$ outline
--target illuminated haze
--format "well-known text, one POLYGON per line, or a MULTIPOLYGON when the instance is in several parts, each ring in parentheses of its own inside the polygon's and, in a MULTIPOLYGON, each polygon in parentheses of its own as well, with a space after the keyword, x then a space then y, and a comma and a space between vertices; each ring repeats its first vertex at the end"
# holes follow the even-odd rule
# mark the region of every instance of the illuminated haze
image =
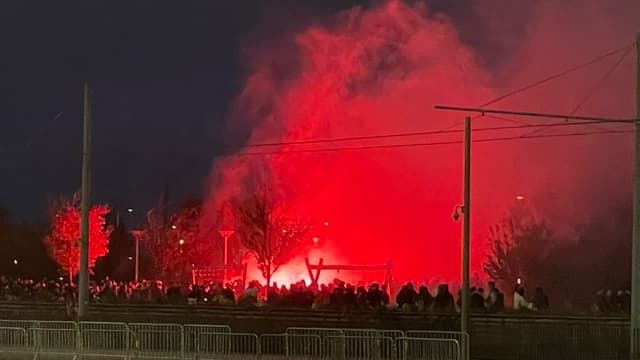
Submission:
MULTIPOLYGON (((376 264, 393 259, 395 278, 418 281, 437 278, 458 281, 460 270, 460 224, 453 221, 450 214, 462 198, 462 144, 319 153, 285 153, 290 150, 454 141, 463 139, 461 133, 321 144, 250 147, 254 144, 460 128, 464 114, 433 111, 434 104, 479 105, 504 93, 631 42, 638 30, 639 3, 630 1, 524 1, 516 7, 512 1, 472 2, 463 19, 452 19, 421 2, 387 1, 368 8, 352 8, 325 19, 260 38, 244 52, 247 76, 228 117, 229 134, 247 134, 246 146, 237 152, 286 152, 274 155, 215 158, 209 185, 207 207, 208 221, 215 221, 216 210, 225 199, 251 190, 258 168, 286 191, 288 201, 313 219, 330 222, 327 239, 316 246, 306 246, 292 262, 275 274, 275 281, 284 282, 306 278, 302 259, 309 254, 312 262, 323 256, 325 263, 376 264)), ((535 206, 557 229, 569 229, 587 218, 604 203, 613 203, 630 195, 631 164, 631 134, 478 143, 473 145, 472 188, 472 269, 480 273, 488 226, 501 220, 519 194, 535 206)), ((580 72, 491 106, 549 112, 569 113, 617 59, 615 55, 580 72)), ((633 116, 633 54, 629 55, 583 106, 578 113, 624 117, 633 116)), ((533 129, 475 133, 475 139, 520 135, 533 129)), ((515 125, 509 122, 485 117, 474 120, 474 128, 515 125)), ((571 127, 543 130, 539 135, 589 131, 593 128, 571 127)), ((539 123, 549 120, 518 118, 527 123, 539 123)), ((337 276, 332 272, 323 281, 337 276)))

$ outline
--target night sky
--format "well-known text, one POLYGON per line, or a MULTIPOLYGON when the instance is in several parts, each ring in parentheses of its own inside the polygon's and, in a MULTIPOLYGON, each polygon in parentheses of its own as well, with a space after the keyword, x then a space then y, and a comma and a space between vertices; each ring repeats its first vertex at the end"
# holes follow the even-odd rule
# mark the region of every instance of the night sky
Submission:
MULTIPOLYGON (((202 196, 205 182, 215 156, 242 145, 244 138, 241 133, 227 131, 226 115, 233 99, 242 86, 244 62, 242 51, 244 46, 276 32, 317 21, 340 9, 369 2, 348 0, 263 1, 257 0, 227 1, 77 1, 68 2, 14 0, 2 2, 0 13, 0 116, 2 127, 0 134, 0 206, 9 209, 15 218, 29 220, 44 218, 48 198, 71 194, 80 187, 81 143, 81 94, 83 82, 88 81, 94 92, 94 152, 93 197, 95 201, 110 203, 116 209, 145 209, 158 202, 166 186, 172 200, 178 202, 188 197, 202 196)), ((467 1, 430 1, 433 9, 444 12, 460 23, 469 21, 467 1)), ((476 47, 493 46, 474 31, 463 32, 462 37, 476 47)))

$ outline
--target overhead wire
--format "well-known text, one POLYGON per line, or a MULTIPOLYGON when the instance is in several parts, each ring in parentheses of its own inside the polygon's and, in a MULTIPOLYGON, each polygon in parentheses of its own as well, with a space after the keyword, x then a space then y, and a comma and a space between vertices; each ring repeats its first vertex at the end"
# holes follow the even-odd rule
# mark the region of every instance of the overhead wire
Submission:
POLYGON ((550 81, 554 80, 578 71, 614 55, 633 47, 635 43, 625 46, 598 56, 580 64, 571 67, 524 86, 497 97, 479 106, 480 107, 486 107, 501 101, 512 96, 534 88, 550 81))
POLYGON ((578 102, 570 113, 572 115, 576 114, 590 99, 594 95, 595 91, 602 87, 602 86, 619 67, 621 64, 634 48, 635 47, 629 47, 619 58, 603 75, 591 88, 579 102, 578 102))
MULTIPOLYGON (((419 143, 407 143, 359 146, 307 149, 289 149, 268 151, 246 152, 236 153, 238 154, 226 155, 231 157, 240 156, 254 156, 281 155, 301 153, 323 153, 349 151, 374 150, 403 148, 461 144, 463 140, 453 140, 451 141, 423 142, 419 143)), ((478 139, 471 140, 475 143, 480 143, 504 141, 530 139, 568 137, 596 135, 615 134, 621 134, 634 133, 636 130, 608 130, 604 131, 578 132, 559 134, 545 134, 524 136, 509 136, 478 139)))
MULTIPOLYGON (((433 135, 463 133, 464 129, 453 129, 449 128, 427 131, 400 133, 384 134, 365 136, 342 137, 336 138, 312 139, 307 139, 295 141, 273 142, 250 144, 245 147, 247 148, 272 147, 280 146, 303 145, 354 141, 371 140, 375 140, 433 135)), ((547 124, 524 124, 505 126, 486 127, 473 129, 474 132, 497 131, 514 130, 535 128, 544 127, 566 127, 587 125, 603 123, 605 121, 579 121, 575 122, 562 122, 547 124)), ((505 119, 491 115, 485 115, 485 116, 503 120, 505 119)))
MULTIPOLYGON (((594 85, 587 91, 580 101, 577 102, 577 103, 569 114, 572 115, 576 114, 590 99, 593 95, 610 77, 619 67, 621 64, 634 48, 635 47, 631 46, 625 51, 622 54, 615 63, 610 66, 594 85)), ((539 133, 546 130, 547 126, 534 130, 524 135, 531 135, 539 133)), ((595 124, 588 125, 599 130, 608 130, 604 127, 602 127, 595 124)))

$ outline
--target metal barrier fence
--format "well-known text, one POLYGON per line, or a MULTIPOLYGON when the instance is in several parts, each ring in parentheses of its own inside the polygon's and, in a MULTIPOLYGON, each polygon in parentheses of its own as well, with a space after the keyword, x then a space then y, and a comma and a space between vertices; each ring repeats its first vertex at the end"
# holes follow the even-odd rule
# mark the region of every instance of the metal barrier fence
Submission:
POLYGON ((163 359, 161 358, 179 359, 184 358, 184 333, 183 326, 178 324, 131 323, 129 328, 133 337, 134 348, 137 357, 143 358, 163 359))
POLYGON ((259 347, 258 336, 255 334, 229 333, 200 333, 199 338, 199 345, 197 353, 199 359, 257 359, 259 354, 259 347))
POLYGON ((272 360, 284 358, 311 359, 320 359, 323 355, 322 339, 319 335, 277 334, 264 334, 259 337, 260 350, 259 350, 260 358, 264 360, 272 360))
POLYGON ((457 347, 457 351, 461 359, 468 359, 470 356, 470 346, 469 335, 466 333, 454 331, 440 331, 418 330, 411 330, 406 332, 406 337, 413 339, 435 339, 454 340, 457 347))
POLYGON ((231 333, 231 327, 224 325, 183 325, 184 339, 185 354, 193 354, 197 353, 201 337, 199 336, 202 334, 215 334, 219 333, 223 334, 227 334, 231 333))
POLYGON ((446 339, 449 334, 434 332, 413 332, 413 337, 406 336, 403 332, 394 330, 290 328, 283 334, 264 334, 259 336, 255 334, 233 333, 228 326, 192 325, 143 323, 73 322, 0 322, 4 326, 0 327, 0 359, 11 359, 5 354, 21 354, 33 359, 39 359, 44 355, 53 355, 59 358, 82 359, 217 359, 262 359, 266 360, 287 359, 341 359, 346 360, 367 359, 396 360, 426 358, 438 360, 463 360, 460 344, 456 339, 446 339))
POLYGON ((325 354, 325 358, 332 359, 354 360, 357 359, 397 359, 398 355, 395 349, 394 340, 388 337, 356 336, 331 336, 326 338, 329 351, 325 354))
POLYGON ((466 359, 461 351, 461 345, 456 339, 436 338, 411 338, 407 337, 402 339, 403 345, 403 359, 408 360, 428 359, 435 360, 459 360, 466 359))

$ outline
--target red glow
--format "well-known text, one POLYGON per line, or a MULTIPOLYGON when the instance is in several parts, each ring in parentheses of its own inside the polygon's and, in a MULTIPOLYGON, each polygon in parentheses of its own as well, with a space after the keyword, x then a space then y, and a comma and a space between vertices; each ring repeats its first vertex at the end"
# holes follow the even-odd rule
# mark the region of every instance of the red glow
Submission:
MULTIPOLYGON (((60 266, 65 272, 71 275, 77 274, 79 265, 79 254, 80 250, 78 244, 80 236, 80 212, 77 206, 70 203, 66 203, 52 215, 51 232, 45 237, 44 241, 48 248, 51 256, 60 266)), ((91 270, 94 266, 97 259, 105 255, 108 251, 109 237, 113 227, 106 226, 105 215, 111 211, 108 205, 98 205, 91 208, 89 214, 89 266, 91 270)))
MULTIPOLYGON (((591 45, 582 34, 576 39, 569 37, 579 31, 563 31, 557 26, 591 29, 592 8, 566 18, 581 24, 554 21, 557 11, 545 9, 511 65, 493 72, 477 63, 478 54, 459 38, 458 30, 447 20, 430 13, 423 4, 414 7, 399 1, 390 1, 368 10, 356 9, 337 15, 330 26, 313 25, 295 35, 295 51, 283 52, 279 49, 258 49, 252 53, 246 83, 236 102, 231 119, 233 126, 253 125, 249 143, 282 142, 454 128, 464 115, 433 111, 434 103, 474 105, 565 67, 567 63, 580 63, 585 54, 599 54, 612 42, 601 40, 602 50, 591 45), (284 57, 297 65, 288 72, 277 67, 284 57), (568 44, 581 44, 579 58, 568 44), (512 78, 504 79, 512 68, 519 69, 512 78), (564 37, 559 43, 556 33, 564 37), (551 34, 547 25, 556 29, 551 34)), ((292 206, 320 222, 331 214, 330 236, 323 240, 319 256, 337 263, 376 264, 391 258, 395 265, 394 278, 419 281, 436 278, 459 280, 461 225, 451 219, 451 209, 462 201, 462 144, 363 151, 347 151, 230 158, 216 162, 214 173, 222 179, 214 184, 208 212, 214 214, 222 197, 236 195, 244 181, 253 177, 253 168, 269 167, 276 180, 295 195, 292 206)), ((513 203, 514 193, 527 193, 527 203, 537 195, 545 211, 577 219, 576 209, 588 209, 582 193, 592 190, 594 183, 610 186, 614 182, 601 176, 597 166, 614 166, 603 149, 623 150, 627 142, 608 138, 593 139, 571 138, 562 141, 552 140, 474 144, 472 174, 472 269, 481 275, 487 227, 501 220, 505 209, 513 203), (575 181, 586 173, 592 174, 589 184, 575 181)), ((598 78, 599 68, 571 88, 562 87, 555 93, 546 88, 522 101, 500 104, 526 109, 566 109, 566 94, 582 94, 588 78, 598 78)), ((244 149, 248 151, 275 151, 462 140, 462 133, 391 140, 365 141, 244 149)), ((301 255, 274 274, 274 281, 285 283, 308 278, 301 255)), ((599 92, 602 110, 631 108, 612 92, 599 92)), ((482 118, 473 127, 505 126, 501 120, 482 118)), ((626 164, 608 173, 627 174, 631 169, 626 164)), ((521 135, 502 131, 494 136, 521 135)))

